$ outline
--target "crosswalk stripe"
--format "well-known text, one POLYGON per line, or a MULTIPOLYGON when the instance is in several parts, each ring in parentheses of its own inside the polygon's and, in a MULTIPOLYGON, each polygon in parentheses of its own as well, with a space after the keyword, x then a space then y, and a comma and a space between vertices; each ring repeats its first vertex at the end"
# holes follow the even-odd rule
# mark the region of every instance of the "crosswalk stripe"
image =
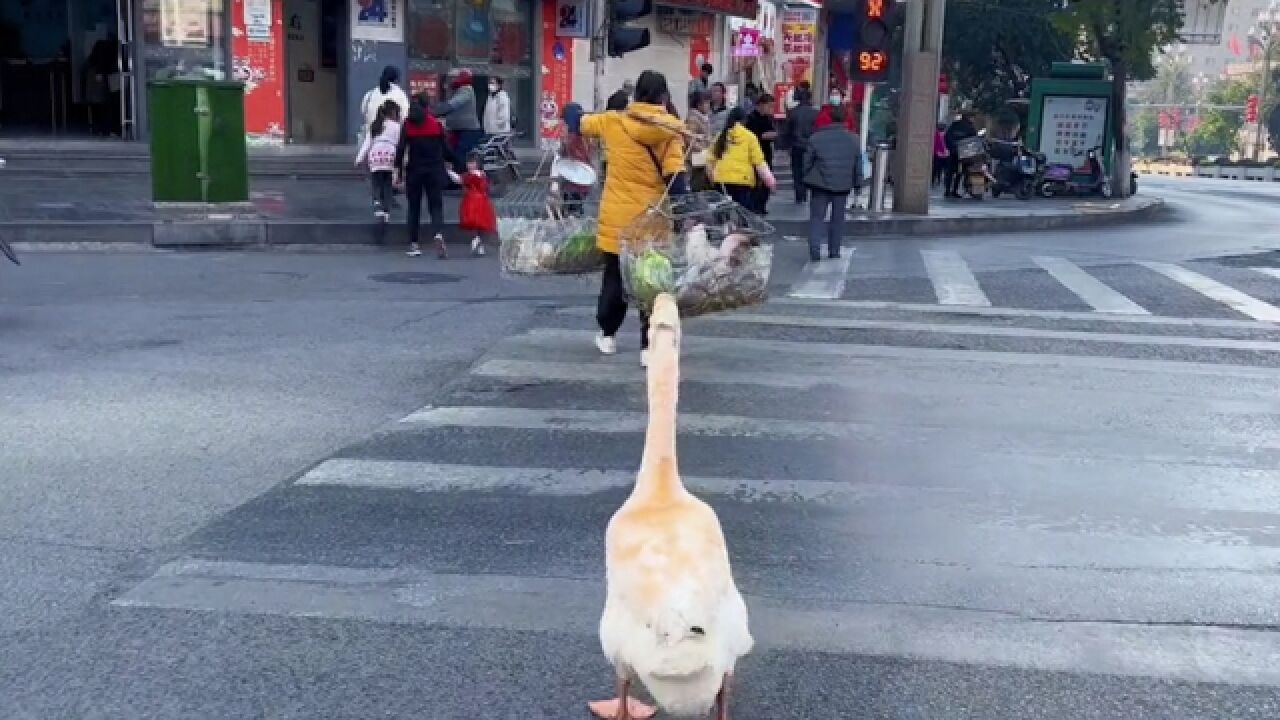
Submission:
POLYGON ((934 287, 939 303, 945 305, 982 306, 991 306, 990 302, 964 260, 955 251, 937 250, 920 250, 930 280, 934 287))
MULTIPOLYGON (((644 433, 648 423, 648 413, 604 410, 558 409, 476 406, 444 406, 423 408, 402 419, 400 423, 439 427, 495 428, 615 434, 644 433)), ((681 435, 744 437, 766 437, 799 439, 866 436, 869 429, 865 424, 821 421, 789 420, 710 414, 682 413, 679 420, 681 435)))
POLYGON ((1122 294, 1104 284, 1075 264, 1062 258, 1042 256, 1035 256, 1032 260, 1068 289, 1079 297, 1098 312, 1134 315, 1149 315, 1148 311, 1122 294))
POLYGON ((1158 262, 1142 262, 1140 264, 1211 299, 1221 303, 1255 320, 1270 322, 1280 322, 1280 309, 1201 274, 1174 264, 1158 262))
POLYGON ((1268 276, 1275 279, 1280 279, 1280 268, 1274 267, 1256 267, 1252 269, 1257 272, 1268 276))
MULTIPOLYGON (((931 362, 985 364, 995 363, 1008 365, 1047 368, 1103 369, 1137 373, 1154 373, 1158 372, 1204 376, 1244 377, 1270 379, 1280 378, 1280 369, 1262 366, 1228 365, 1213 363, 1100 356, 916 347, 905 347, 852 343, 797 342, 738 337, 693 335, 686 332, 682 353, 688 354, 702 348, 713 351, 779 355, 781 359, 809 355, 843 358, 847 361, 863 359, 887 359, 899 362, 931 362)), ((584 345, 591 342, 593 332, 553 328, 533 328, 526 336, 554 343, 575 342, 584 345)))
MULTIPOLYGON (((1280 666, 1272 633, 1226 627, 1069 620, 979 609, 948 608, 859 601, 783 599, 752 595, 748 589, 745 598, 752 616, 752 629, 760 648, 868 656, 905 657, 953 663, 1028 668, 1049 671, 1155 677, 1192 682, 1280 686, 1280 666)), ((599 578, 434 573, 408 568, 355 568, 324 565, 292 565, 183 558, 171 563, 111 603, 117 607, 341 619, 596 636, 604 589, 599 578)))
MULTIPOLYGON (((902 428, 871 419, 844 422, 694 413, 681 413, 678 427, 681 437, 749 438, 791 442, 842 441, 880 446, 906 443, 955 442, 961 435, 968 449, 1007 445, 1008 428, 994 423, 981 424, 970 423, 958 434, 954 429, 954 418, 941 417, 912 423, 910 441, 901 440, 902 428)), ((1150 435, 1139 446, 1133 440, 1118 438, 1101 427, 1089 432, 1073 430, 1065 434, 1060 427, 1020 429, 1026 455, 1054 452, 1064 456, 1083 454, 1129 460, 1139 456, 1148 461, 1226 463, 1245 468, 1280 461, 1280 439, 1269 436, 1250 441, 1242 462, 1238 438, 1204 433, 1189 433, 1184 428, 1150 435)), ((402 419, 398 425, 414 432, 423 428, 540 431, 604 435, 643 435, 648 423, 647 412, 589 409, 559 409, 498 406, 443 406, 424 408, 402 419)))
MULTIPOLYGON (((392 490, 409 490, 426 493, 512 490, 522 494, 552 496, 573 496, 588 495, 610 489, 629 488, 635 483, 635 472, 567 467, 522 467, 465 465, 442 463, 361 458, 333 458, 318 465, 296 481, 296 485, 318 487, 345 487, 392 490)), ((731 496, 734 501, 747 503, 788 501, 846 505, 873 497, 897 498, 922 494, 956 492, 945 488, 926 488, 862 483, 852 484, 815 481, 772 479, 744 479, 682 475, 682 481, 690 490, 703 495, 731 496)))
MULTIPOLYGON (((1020 326, 968 325, 949 323, 925 323, 895 320, 882 320, 818 316, 799 316, 768 313, 736 312, 709 316, 698 322, 721 322, 754 325, 768 325, 785 327, 851 330, 879 330, 895 332, 953 335, 964 335, 1043 340, 1062 340, 1171 347, 1186 347, 1273 352, 1280 352, 1280 342, 1273 341, 1191 336, 1046 329, 1020 326)), ((566 314, 582 314, 585 310, 566 310, 566 314)), ((806 342, 797 350, 802 352, 806 342)))
POLYGON ((918 303, 910 303, 874 300, 836 300, 817 302, 791 298, 781 297, 770 300, 769 305, 823 309, 872 310, 1003 318, 1031 318, 1035 319, 1087 321, 1100 323, 1205 328, 1276 330, 1274 324, 1241 319, 1184 317, 1145 315, 1104 315, 1094 312, 1043 310, 1007 307, 965 307, 918 303))
MULTIPOLYGON (((1156 398, 1155 407, 1169 407, 1161 403, 1175 403, 1191 412, 1211 413, 1217 415, 1280 415, 1280 405, 1258 396, 1258 388, 1247 385, 1236 387, 1231 394, 1223 393, 1207 398, 1176 392, 1177 388, 1170 388, 1168 378, 1161 379, 1156 389, 1137 383, 1130 373, 1114 379, 1095 375, 1091 382, 1065 385, 1059 375, 1043 372, 1035 379, 1020 377, 1016 383, 1007 377, 995 381, 987 376, 965 379, 965 387, 983 393, 993 408, 1013 394, 1021 404, 1036 393, 1047 393, 1049 398, 1066 391, 1081 400, 1094 395, 1102 402, 1131 397, 1134 405, 1142 405, 1156 398)), ((762 388, 810 390, 820 388, 854 391, 869 397, 890 396, 903 388, 902 378, 889 370, 874 372, 864 368, 851 373, 845 365, 836 373, 818 356, 806 360, 792 355, 789 370, 760 372, 726 369, 713 362, 688 362, 682 372, 682 382, 701 385, 749 386, 762 388)), ((594 385, 643 386, 643 370, 628 363, 625 367, 592 361, 529 360, 489 358, 471 370, 474 377, 514 382, 546 381, 594 385)), ((966 371, 952 367, 949 374, 916 370, 907 385, 911 390, 943 401, 956 396, 956 376, 966 371)))
POLYGON ((795 298, 818 299, 837 299, 843 294, 854 250, 847 248, 840 258, 817 263, 811 262, 805 265, 788 295, 795 298))
POLYGON ((968 325, 869 320, 825 317, 806 317, 765 314, 740 313, 720 316, 715 319, 736 323, 857 330, 870 330, 957 335, 973 335, 995 337, 1099 342, 1134 345, 1173 346, 1245 350, 1269 352, 1280 352, 1280 342, 1142 334, 1049 330, 1038 328, 975 325, 968 325))

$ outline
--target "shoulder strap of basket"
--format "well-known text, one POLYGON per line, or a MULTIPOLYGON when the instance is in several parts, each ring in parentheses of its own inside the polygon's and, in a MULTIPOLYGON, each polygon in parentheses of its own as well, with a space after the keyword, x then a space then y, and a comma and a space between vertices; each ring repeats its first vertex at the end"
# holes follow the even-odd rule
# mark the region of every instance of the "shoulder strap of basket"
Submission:
MULTIPOLYGON (((664 190, 662 195, 657 204, 659 207, 666 201, 678 177, 678 173, 673 173, 669 180, 664 176, 663 171, 662 164, 658 156, 651 147, 637 140, 623 123, 622 127, 623 131, 631 141, 643 148, 650 157, 658 176, 659 180, 664 183, 664 190)), ((663 146, 663 155, 665 155, 666 149, 670 141, 669 139, 663 146)))

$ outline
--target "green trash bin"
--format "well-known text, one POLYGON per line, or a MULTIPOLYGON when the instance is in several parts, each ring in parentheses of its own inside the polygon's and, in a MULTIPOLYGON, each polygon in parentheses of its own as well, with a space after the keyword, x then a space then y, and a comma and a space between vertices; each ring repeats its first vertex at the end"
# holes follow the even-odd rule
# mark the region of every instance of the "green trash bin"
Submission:
POLYGON ((171 79, 149 82, 148 89, 152 184, 154 202, 190 203, 248 202, 248 169, 244 114, 244 92, 242 83, 196 79, 171 79))

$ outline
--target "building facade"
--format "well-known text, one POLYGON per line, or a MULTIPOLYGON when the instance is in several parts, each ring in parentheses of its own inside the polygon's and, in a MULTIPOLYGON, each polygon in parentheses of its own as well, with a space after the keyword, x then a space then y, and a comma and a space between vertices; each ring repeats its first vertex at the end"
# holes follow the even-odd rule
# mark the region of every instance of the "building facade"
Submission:
MULTIPOLYGON (((47 3, 0 0, 0 134, 31 134, 76 137, 95 135, 145 139, 153 123, 146 101, 147 82, 172 78, 234 79, 245 84, 246 133, 253 144, 350 144, 361 130, 360 102, 387 64, 400 68, 405 90, 438 93, 443 76, 454 67, 471 68, 480 104, 485 103, 489 78, 501 78, 511 98, 516 127, 525 143, 558 135, 560 109, 571 100, 593 109, 597 79, 589 38, 600 8, 594 0, 51 0, 47 3)), ((605 60, 599 81, 605 97, 647 68, 665 73, 680 113, 686 112, 688 84, 704 61, 715 66, 715 79, 739 95, 748 81, 777 94, 802 78, 823 85, 820 9, 812 1, 789 6, 770 0, 657 0, 655 13, 639 23, 651 29, 652 45, 622 58, 605 60)))

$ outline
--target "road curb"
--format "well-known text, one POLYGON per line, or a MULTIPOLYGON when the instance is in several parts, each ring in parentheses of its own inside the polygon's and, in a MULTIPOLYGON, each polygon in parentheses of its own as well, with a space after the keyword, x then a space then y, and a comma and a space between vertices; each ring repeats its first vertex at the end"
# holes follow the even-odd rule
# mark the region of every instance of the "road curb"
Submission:
MULTIPOLYGON (((953 217, 907 216, 892 216, 849 218, 846 223, 846 236, 928 236, 1031 232, 1124 224, 1159 218, 1169 209, 1162 197, 1148 197, 1132 200, 1136 206, 1121 208, 1073 209, 1069 212, 1020 216, 977 215, 953 217)), ((772 225, 785 234, 808 234, 808 221, 769 220, 772 225)))
MULTIPOLYGON (((92 245, 141 246, 168 249, 234 249, 341 246, 356 247, 400 246, 408 242, 404 222, 394 222, 382 228, 367 221, 302 220, 209 214, 199 217, 111 223, 44 220, 0 222, 0 233, 11 243, 21 247, 58 248, 79 248, 92 245)), ((1007 216, 980 215, 953 217, 891 216, 849 219, 846 237, 967 235, 1043 231, 1130 223, 1159 217, 1167 208, 1162 198, 1145 198, 1135 207, 1072 212, 1047 215, 1007 216)), ((770 220, 781 235, 807 235, 808 221, 778 221, 770 220)), ((443 227, 448 244, 466 244, 472 239, 454 223, 443 227)))

